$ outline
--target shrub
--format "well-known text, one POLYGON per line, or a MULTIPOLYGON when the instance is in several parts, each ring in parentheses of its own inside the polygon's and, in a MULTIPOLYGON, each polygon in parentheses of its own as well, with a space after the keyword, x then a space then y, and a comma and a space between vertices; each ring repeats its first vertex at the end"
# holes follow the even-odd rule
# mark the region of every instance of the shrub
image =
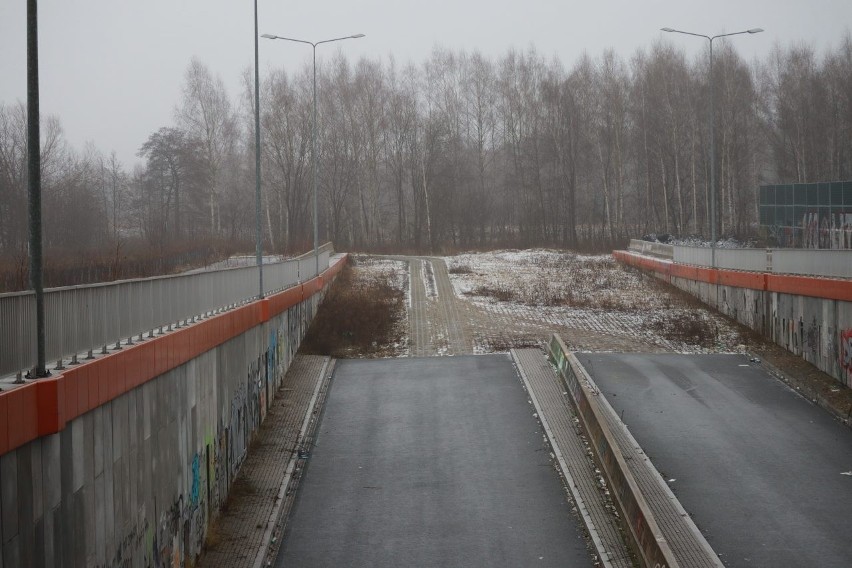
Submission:
POLYGON ((309 329, 300 349, 303 353, 344 357, 354 355, 368 355, 380 353, 389 345, 399 340, 394 334, 398 322, 405 317, 403 292, 393 285, 394 274, 383 274, 374 278, 367 278, 350 266, 345 266, 328 292, 309 329))
POLYGON ((460 265, 454 265, 449 268, 448 271, 451 274, 472 274, 473 270, 467 265, 462 264, 460 265))

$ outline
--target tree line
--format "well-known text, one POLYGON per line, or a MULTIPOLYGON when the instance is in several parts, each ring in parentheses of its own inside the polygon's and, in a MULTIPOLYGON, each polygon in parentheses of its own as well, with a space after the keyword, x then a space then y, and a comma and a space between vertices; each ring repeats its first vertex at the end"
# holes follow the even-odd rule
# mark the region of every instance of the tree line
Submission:
MULTIPOLYGON (((434 251, 497 246, 606 246, 646 232, 709 235, 710 181, 708 54, 689 59, 675 44, 660 41, 626 59, 609 50, 596 57, 581 53, 570 65, 532 49, 508 51, 498 58, 437 48, 420 64, 366 58, 351 62, 339 52, 322 61, 318 71, 318 155, 320 238, 333 240, 339 249, 434 251)), ((138 147, 142 162, 131 170, 90 143, 80 151, 66 144, 58 117, 44 119, 42 157, 46 250, 68 252, 136 245, 160 252, 185 243, 242 243, 249 250, 254 239, 254 105, 252 70, 244 71, 242 93, 234 98, 206 64, 194 58, 187 67, 173 122, 153 131, 138 147)), ((748 63, 725 41, 714 51, 714 72, 719 234, 753 234, 757 217, 756 191, 760 184, 841 180, 852 177, 852 39, 847 35, 838 46, 818 55, 810 45, 778 46, 765 59, 748 63)), ((272 69, 261 81, 262 227, 265 251, 282 252, 303 249, 312 243, 312 78, 310 64, 296 70, 272 69)), ((10 258, 26 250, 26 107, 21 103, 0 103, 0 256, 10 258)))

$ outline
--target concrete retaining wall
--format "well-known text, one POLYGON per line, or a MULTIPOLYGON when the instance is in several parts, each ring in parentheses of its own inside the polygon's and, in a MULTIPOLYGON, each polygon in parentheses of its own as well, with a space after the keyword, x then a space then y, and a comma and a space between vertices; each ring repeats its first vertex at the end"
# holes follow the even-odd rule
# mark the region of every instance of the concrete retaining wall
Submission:
POLYGON ((770 274, 688 266, 617 250, 613 255, 619 261, 645 270, 698 298, 710 306, 735 319, 809 362, 847 386, 852 387, 852 280, 770 274))
POLYGON ((261 423, 328 285, 346 260, 341 258, 322 276, 278 294, 71 369, 58 376, 0 394, 0 533, 2 540, 0 567, 37 566, 185 566, 193 563, 201 549, 210 521, 220 508, 246 454, 251 437, 261 423))
POLYGON ((603 471, 621 515, 626 534, 630 537, 630 543, 644 566, 652 568, 674 568, 678 565, 627 465, 616 441, 603 418, 594 393, 590 392, 591 380, 573 354, 569 352, 559 336, 554 334, 549 344, 549 356, 566 385, 595 455, 596 460, 603 471))

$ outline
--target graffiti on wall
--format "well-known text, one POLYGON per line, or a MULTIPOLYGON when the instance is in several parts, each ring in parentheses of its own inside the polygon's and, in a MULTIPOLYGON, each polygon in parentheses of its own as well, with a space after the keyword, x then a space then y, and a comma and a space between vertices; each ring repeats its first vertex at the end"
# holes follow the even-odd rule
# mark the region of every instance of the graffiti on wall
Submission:
POLYGON ((771 225, 768 228, 770 242, 779 247, 796 247, 796 232, 794 228, 785 226, 771 225))
POLYGON ((814 317, 810 324, 809 324, 805 333, 805 345, 810 352, 812 356, 815 356, 818 351, 820 339, 820 327, 815 317, 814 317))
POLYGON ((182 464, 180 484, 175 490, 176 498, 165 507, 154 498, 146 512, 144 504, 136 513, 137 517, 124 535, 116 535, 118 545, 112 558, 107 561, 109 566, 137 566, 176 567, 192 565, 201 552, 211 516, 220 508, 239 469, 245 459, 251 436, 259 427, 271 397, 280 383, 306 329, 304 318, 313 313, 309 302, 292 307, 279 319, 266 338, 266 349, 236 376, 216 378, 235 387, 228 398, 221 401, 214 429, 205 433, 198 449, 182 464))
POLYGON ((118 542, 118 549, 108 566, 120 567, 131 566, 135 551, 145 547, 147 537, 151 534, 144 505, 140 509, 137 521, 133 524, 129 530, 118 542))
POLYGON ((200 478, 200 456, 197 452, 194 456, 191 467, 191 480, 190 502, 193 507, 197 507, 199 503, 199 490, 201 481, 200 478))
POLYGON ((841 366, 847 373, 852 371, 852 329, 847 329, 840 332, 840 362, 841 366))
POLYGON ((805 248, 826 249, 845 249, 852 248, 852 213, 842 212, 824 213, 820 216, 818 212, 810 211, 805 213, 801 221, 802 239, 801 247, 805 248))
MULTIPOLYGON (((195 558, 200 554, 207 525, 206 507, 202 507, 203 501, 200 497, 197 503, 193 503, 192 496, 185 498, 184 494, 180 494, 177 499, 159 515, 151 546, 151 560, 148 565, 177 568, 186 565, 186 560, 195 558)), ((201 458, 197 453, 193 460, 193 464, 201 458)))

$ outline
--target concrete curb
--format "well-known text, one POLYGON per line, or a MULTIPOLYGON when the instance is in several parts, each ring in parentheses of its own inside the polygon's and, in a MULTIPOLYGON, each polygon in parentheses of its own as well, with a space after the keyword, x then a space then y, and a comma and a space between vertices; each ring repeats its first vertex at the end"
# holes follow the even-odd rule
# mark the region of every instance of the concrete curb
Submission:
POLYGON ((840 423, 848 428, 852 429, 852 420, 849 419, 852 415, 852 407, 848 408, 845 413, 841 408, 828 402, 819 392, 811 388, 807 382, 799 380, 795 376, 788 374, 767 360, 752 353, 748 353, 749 359, 758 359, 760 362, 755 364, 763 367, 768 373, 791 389, 798 395, 813 404, 821 408, 827 412, 840 423))
POLYGON ((321 389, 327 384, 330 377, 329 367, 333 368, 333 360, 327 356, 321 371, 320 376, 307 409, 296 443, 296 447, 292 453, 276 498, 276 503, 267 522, 261 547, 253 563, 253 568, 263 568, 272 544, 273 533, 280 519, 287 494, 287 490, 295 470, 296 463, 299 459, 298 445, 304 439, 310 425, 321 389))
POLYGON ((599 414, 601 410, 596 401, 599 393, 573 354, 569 352, 561 338, 555 333, 548 345, 548 353, 555 364, 559 374, 566 383, 578 416, 582 422, 597 462, 606 476, 632 545, 643 566, 658 568, 677 568, 679 564, 674 556, 633 476, 625 462, 616 440, 599 414))
POLYGON ((600 564, 605 568, 612 568, 612 563, 608 560, 609 555, 601 540, 597 530, 582 497, 577 489, 569 468, 561 451, 556 442, 555 437, 547 421, 524 371, 516 355, 515 349, 510 349, 511 356, 528 394, 535 408, 540 421, 565 479, 568 487, 580 513, 587 531, 594 545, 600 564))

